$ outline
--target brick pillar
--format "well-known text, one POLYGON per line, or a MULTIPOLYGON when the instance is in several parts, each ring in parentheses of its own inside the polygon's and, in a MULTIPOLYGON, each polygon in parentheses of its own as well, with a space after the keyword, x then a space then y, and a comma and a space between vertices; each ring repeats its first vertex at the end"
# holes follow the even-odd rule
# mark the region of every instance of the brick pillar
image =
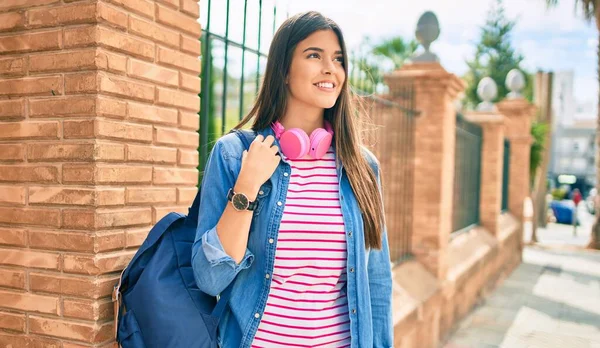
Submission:
POLYGON ((0 8, 0 347, 109 347, 113 339, 111 290, 122 270, 145 237, 151 225, 170 210, 186 211, 196 192, 198 153, 199 69, 200 42, 199 7, 196 0, 106 0, 78 2, 53 0, 1 0, 0 8))
POLYGON ((530 133, 531 124, 536 109, 534 105, 522 98, 516 99, 508 99, 498 102, 497 107, 500 113, 506 116, 506 128, 505 133, 511 144, 511 148, 509 182, 509 202, 508 200, 509 211, 522 222, 523 220, 523 208, 524 200, 530 193, 530 150, 533 139, 530 133))
POLYGON ((408 80, 414 84, 415 108, 422 113, 415 120, 414 169, 412 251, 417 260, 440 279, 444 279, 447 267, 446 252, 452 225, 452 213, 456 114, 454 102, 458 93, 464 90, 466 84, 453 74, 449 73, 439 63, 415 63, 406 65, 386 77, 386 81, 390 88, 390 94, 394 96, 400 86, 405 86, 408 80))
POLYGON ((498 229, 498 225, 502 202, 502 192, 504 152, 504 121, 505 117, 496 111, 490 112, 470 112, 464 116, 470 121, 478 124, 482 127, 483 133, 483 139, 481 159, 480 215, 480 224, 494 235, 497 235, 498 229))

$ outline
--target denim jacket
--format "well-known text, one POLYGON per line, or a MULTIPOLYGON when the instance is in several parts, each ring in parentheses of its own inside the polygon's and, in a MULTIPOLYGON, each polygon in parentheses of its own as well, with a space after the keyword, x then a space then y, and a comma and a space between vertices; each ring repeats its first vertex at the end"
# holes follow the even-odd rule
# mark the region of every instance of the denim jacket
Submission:
MULTIPOLYGON (((254 212, 245 256, 239 264, 224 251, 216 231, 216 226, 226 206, 228 190, 234 186, 241 167, 241 158, 244 147, 240 139, 233 133, 220 138, 214 146, 206 166, 201 189, 201 198, 197 233, 192 251, 192 265, 198 287, 206 293, 215 296, 219 294, 235 279, 229 306, 219 324, 219 335, 218 340, 220 347, 250 347, 264 311, 270 288, 274 263, 279 225, 283 214, 291 170, 290 164, 282 159, 269 180, 262 185, 257 197, 258 205, 254 212)), ((384 228, 382 250, 365 250, 363 221, 360 208, 342 166, 338 165, 337 170, 341 205, 347 240, 347 283, 345 289, 348 301, 352 347, 393 347, 392 300, 392 280, 387 233, 384 228)), ((364 154, 375 172, 380 185, 378 161, 370 152, 364 149, 364 154)), ((275 134, 268 128, 258 132, 264 136, 275 134)))

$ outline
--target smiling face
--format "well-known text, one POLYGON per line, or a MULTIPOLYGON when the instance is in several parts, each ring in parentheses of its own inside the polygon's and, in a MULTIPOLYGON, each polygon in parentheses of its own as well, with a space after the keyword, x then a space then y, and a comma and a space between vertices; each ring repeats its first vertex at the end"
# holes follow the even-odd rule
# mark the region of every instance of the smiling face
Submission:
POLYGON ((344 67, 343 53, 337 35, 331 30, 321 30, 313 33, 298 43, 294 51, 287 79, 287 83, 289 91, 287 106, 298 106, 325 109, 333 107, 341 91, 346 77, 344 67))

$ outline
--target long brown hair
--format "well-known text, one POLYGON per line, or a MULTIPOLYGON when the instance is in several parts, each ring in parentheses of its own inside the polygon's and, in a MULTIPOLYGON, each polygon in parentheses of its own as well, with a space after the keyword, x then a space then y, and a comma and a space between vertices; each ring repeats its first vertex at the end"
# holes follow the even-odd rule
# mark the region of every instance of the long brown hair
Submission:
MULTIPOLYGON (((324 117, 333 125, 337 160, 343 164, 351 186, 363 215, 365 242, 367 248, 381 249, 384 218, 382 198, 379 191, 375 174, 361 152, 361 140, 358 126, 360 114, 356 110, 352 101, 352 95, 348 86, 348 78, 346 78, 342 86, 341 92, 334 106, 324 111, 324 117)), ((348 77, 348 59, 346 47, 341 30, 336 23, 317 12, 311 11, 296 15, 286 20, 279 28, 275 34, 270 47, 264 78, 257 98, 249 114, 241 120, 236 129, 241 128, 255 117, 252 127, 253 130, 263 130, 281 118, 286 109, 288 90, 284 80, 288 74, 293 54, 298 43, 306 38, 314 32, 321 30, 331 30, 336 34, 343 53, 343 64, 346 77, 348 77)))

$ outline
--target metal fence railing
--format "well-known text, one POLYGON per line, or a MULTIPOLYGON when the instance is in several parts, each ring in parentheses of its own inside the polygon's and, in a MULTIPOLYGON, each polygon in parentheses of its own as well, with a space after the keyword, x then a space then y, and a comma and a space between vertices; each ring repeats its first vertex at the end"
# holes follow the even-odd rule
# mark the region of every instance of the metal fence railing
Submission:
POLYGON ((236 125, 250 109, 258 92, 260 81, 265 69, 268 48, 277 24, 283 21, 287 14, 278 13, 274 0, 202 0, 201 19, 203 30, 202 39, 202 57, 200 121, 199 172, 202 173, 205 163, 214 143, 217 139, 236 125))
POLYGON ((501 213, 508 210, 509 179, 510 161, 511 151, 510 141, 505 138, 504 140, 503 165, 502 188, 501 213))
POLYGON ((480 183, 481 167, 482 131, 481 127, 464 119, 461 114, 457 114, 456 129, 455 168, 453 198, 453 227, 452 231, 457 232, 471 227, 480 223, 479 222, 480 183))
POLYGON ((368 95, 360 97, 364 102, 370 125, 366 125, 365 142, 379 159, 382 173, 385 211, 391 261, 396 264, 401 262, 411 257, 411 248, 413 213, 412 205, 413 200, 414 152, 415 119, 416 113, 414 109, 414 91, 411 83, 394 90, 393 101, 372 95, 368 95))

